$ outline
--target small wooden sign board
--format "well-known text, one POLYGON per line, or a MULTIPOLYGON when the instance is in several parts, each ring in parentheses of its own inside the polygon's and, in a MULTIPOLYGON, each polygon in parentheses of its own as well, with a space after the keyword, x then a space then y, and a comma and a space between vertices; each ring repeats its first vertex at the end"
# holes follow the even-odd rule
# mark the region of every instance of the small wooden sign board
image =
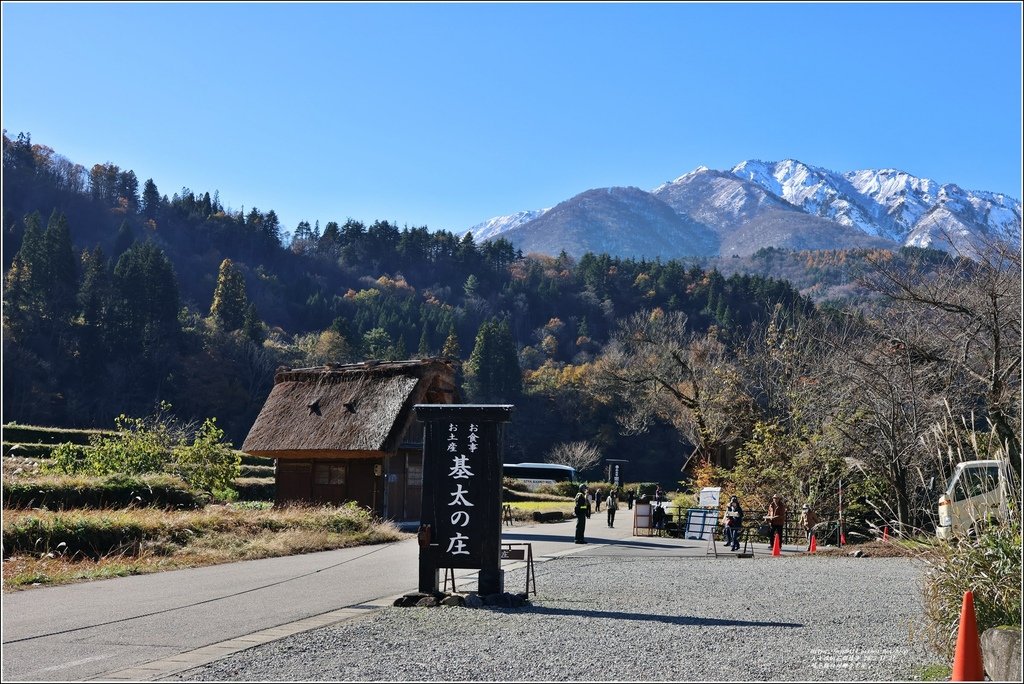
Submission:
POLYGON ((500 549, 500 560, 524 560, 526 557, 526 549, 500 549))

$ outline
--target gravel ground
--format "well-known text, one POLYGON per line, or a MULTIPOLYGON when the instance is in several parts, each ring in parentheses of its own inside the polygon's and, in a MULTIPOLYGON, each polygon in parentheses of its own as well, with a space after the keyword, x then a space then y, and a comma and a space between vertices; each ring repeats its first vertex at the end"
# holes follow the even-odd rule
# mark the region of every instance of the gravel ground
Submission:
MULTIPOLYGON (((538 594, 524 609, 385 608, 365 617, 285 638, 183 673, 174 679, 209 681, 651 681, 914 680, 921 666, 941 662, 922 641, 921 564, 906 558, 793 557, 753 559, 640 558, 567 556, 536 565, 538 594)), ((506 590, 515 591, 526 581, 522 570, 506 572, 506 590)))

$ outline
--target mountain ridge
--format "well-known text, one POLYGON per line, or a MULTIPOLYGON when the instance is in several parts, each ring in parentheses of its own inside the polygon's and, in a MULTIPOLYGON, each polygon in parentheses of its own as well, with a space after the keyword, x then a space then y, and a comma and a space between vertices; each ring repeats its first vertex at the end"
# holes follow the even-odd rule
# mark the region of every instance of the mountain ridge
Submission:
POLYGON ((635 193, 643 193, 674 209, 686 228, 654 210, 649 223, 641 211, 628 218, 607 206, 603 212, 571 206, 588 196, 592 202, 600 188, 585 191, 550 208, 490 219, 467 230, 481 241, 503 236, 525 252, 581 254, 580 249, 617 255, 671 258, 708 255, 706 249, 717 243, 717 256, 748 255, 766 247, 797 249, 838 249, 854 247, 932 247, 971 255, 987 240, 1020 241, 1022 204, 1008 195, 986 191, 968 191, 953 183, 943 184, 893 168, 858 170, 839 173, 792 159, 777 161, 746 160, 725 171, 701 166, 647 192, 635 187, 630 201, 635 205, 658 206, 635 193), (623 224, 628 225, 631 242, 622 235, 623 224), (550 216, 559 207, 558 219, 550 216))

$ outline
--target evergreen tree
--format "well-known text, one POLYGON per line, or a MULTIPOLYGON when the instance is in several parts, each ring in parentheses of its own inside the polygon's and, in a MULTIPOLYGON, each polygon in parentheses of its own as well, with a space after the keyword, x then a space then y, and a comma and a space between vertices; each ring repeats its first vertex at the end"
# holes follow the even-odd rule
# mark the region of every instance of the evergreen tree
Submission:
POLYGON ((128 170, 117 175, 116 190, 118 202, 122 204, 127 208, 133 211, 137 209, 139 201, 138 192, 138 180, 133 170, 128 170))
POLYGON ((150 178, 145 181, 142 196, 142 212, 146 219, 155 219, 161 203, 161 197, 154 181, 150 178))
POLYGON ((451 324, 448 334, 441 353, 443 357, 455 360, 459 360, 461 356, 461 350, 454 324, 451 324))
POLYGON ((400 335, 398 340, 395 344, 391 355, 393 360, 404 360, 408 358, 408 353, 404 335, 400 335))
POLYGON ((77 288, 77 264, 72 245, 70 233, 65 215, 54 210, 42 237, 43 263, 35 269, 45 284, 44 308, 43 315, 58 323, 63 323, 69 320, 75 308, 75 299, 77 288))
POLYGON ((78 294, 78 302, 82 323, 78 336, 79 372, 82 377, 90 379, 95 378, 104 369, 108 354, 105 338, 109 325, 109 310, 112 298, 112 285, 107 261, 101 249, 97 247, 93 252, 84 251, 82 257, 82 282, 78 294))
POLYGON ((481 325, 477 335, 474 348, 466 365, 467 390, 472 400, 484 402, 511 401, 521 393, 522 381, 515 346, 507 320, 498 321, 490 320, 481 325))
MULTIPOLYGON (((8 273, 5 291, 5 302, 10 301, 12 306, 23 313, 27 317, 33 319, 37 318, 42 307, 46 293, 45 266, 45 256, 42 231, 40 226, 41 218, 37 211, 24 218, 25 229, 20 250, 15 255, 18 267, 15 273, 8 273), (6 288, 14 288, 9 294, 6 288)), ((27 318, 21 327, 23 333, 28 332, 27 318)))
POLYGON ((250 303, 246 309, 242 327, 242 331, 245 337, 257 344, 262 344, 266 338, 266 334, 263 323, 260 319, 253 303, 250 303))
POLYGON ((117 259, 129 249, 135 243, 135 234, 127 221, 123 221, 120 226, 113 247, 113 258, 117 259))
POLYGON ((157 363, 163 361, 177 343, 180 333, 178 318, 179 298, 177 285, 172 266, 165 253, 150 241, 136 243, 120 257, 114 270, 113 334, 111 339, 117 341, 123 353, 143 356, 146 360, 157 363))
POLYGON ((87 327, 101 327, 105 324, 107 309, 110 303, 111 291, 111 282, 106 259, 101 249, 97 247, 91 252, 85 250, 82 255, 82 281, 78 294, 78 304, 83 324, 87 327))
POLYGON ((216 287, 210 311, 210 315, 216 324, 223 330, 229 332, 243 327, 248 306, 244 276, 234 265, 230 259, 224 259, 221 263, 216 287))
POLYGON ((420 358, 426 358, 431 356, 430 346, 428 332, 428 323, 424 321, 417 351, 420 358))
POLYGON ((3 322, 4 338, 10 336, 14 339, 21 341, 30 336, 34 331, 35 312, 39 309, 34 302, 31 271, 29 266, 23 259, 20 252, 15 255, 12 264, 5 277, 3 297, 3 322))
POLYGON ((393 354, 393 350, 391 338, 385 329, 378 327, 367 331, 363 337, 362 347, 364 358, 371 359, 388 360, 393 354))

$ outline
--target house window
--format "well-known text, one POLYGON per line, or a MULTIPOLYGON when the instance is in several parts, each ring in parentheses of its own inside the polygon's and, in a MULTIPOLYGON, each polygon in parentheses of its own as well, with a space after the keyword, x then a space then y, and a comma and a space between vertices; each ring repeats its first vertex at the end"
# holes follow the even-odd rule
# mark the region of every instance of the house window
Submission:
POLYGON ((346 470, 346 466, 342 464, 316 463, 314 471, 314 483, 317 485, 341 485, 345 484, 346 470))

